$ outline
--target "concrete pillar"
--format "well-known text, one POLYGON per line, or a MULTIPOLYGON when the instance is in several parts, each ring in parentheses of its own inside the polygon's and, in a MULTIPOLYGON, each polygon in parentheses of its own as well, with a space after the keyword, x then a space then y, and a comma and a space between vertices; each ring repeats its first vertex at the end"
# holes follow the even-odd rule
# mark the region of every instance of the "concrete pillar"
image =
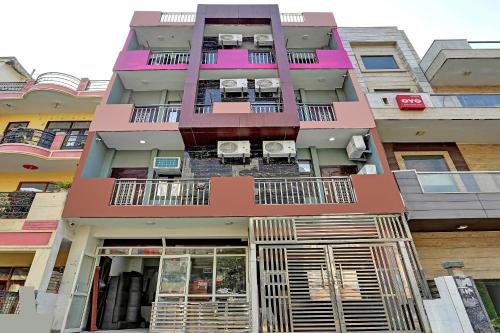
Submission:
POLYGON ((313 164, 313 169, 315 178, 316 177, 321 177, 321 172, 319 163, 319 159, 316 147, 310 147, 311 160, 313 164))
POLYGON ((250 286, 249 291, 250 295, 251 315, 251 333, 259 333, 259 296, 257 270, 257 252, 255 243, 250 245, 249 270, 249 274, 250 286))
POLYGON ((98 176, 105 178, 109 177, 111 173, 111 168, 112 164, 116 151, 116 149, 108 149, 106 152, 101 169, 101 174, 98 176))

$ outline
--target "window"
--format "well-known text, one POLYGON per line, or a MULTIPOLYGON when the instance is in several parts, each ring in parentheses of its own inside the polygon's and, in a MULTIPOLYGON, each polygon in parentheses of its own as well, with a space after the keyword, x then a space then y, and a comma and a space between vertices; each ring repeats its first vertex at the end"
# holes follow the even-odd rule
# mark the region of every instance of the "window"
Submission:
POLYGON ((395 69, 399 69, 399 68, 393 56, 391 55, 386 55, 382 56, 361 56, 365 69, 370 70, 380 70, 395 69))
POLYGON ((4 134, 8 131, 17 128, 27 128, 29 122, 10 122, 5 129, 4 134))
POLYGON ((413 152, 394 152, 395 156, 400 169, 405 170, 413 169, 422 172, 437 172, 456 171, 454 164, 448 152, 446 151, 417 151, 413 152))
POLYGON ((0 267, 0 290, 5 291, 10 291, 17 292, 21 286, 23 286, 29 271, 29 268, 21 267, 0 267))
POLYGON ((58 187, 54 184, 49 182, 20 182, 18 186, 18 191, 27 192, 51 192, 55 191, 58 187))
POLYGON ((307 160, 300 160, 298 161, 299 175, 307 177, 312 176, 312 165, 311 161, 307 160))

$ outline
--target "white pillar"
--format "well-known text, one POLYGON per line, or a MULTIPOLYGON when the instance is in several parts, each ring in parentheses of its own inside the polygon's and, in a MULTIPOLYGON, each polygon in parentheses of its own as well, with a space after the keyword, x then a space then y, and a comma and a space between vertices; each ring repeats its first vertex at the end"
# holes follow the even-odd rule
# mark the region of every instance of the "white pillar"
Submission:
POLYGON ((259 296, 258 298, 259 292, 258 288, 257 267, 257 260, 256 245, 251 243, 250 248, 250 271, 249 269, 250 275, 250 288, 249 293, 250 291, 251 305, 251 333, 259 333, 259 296))

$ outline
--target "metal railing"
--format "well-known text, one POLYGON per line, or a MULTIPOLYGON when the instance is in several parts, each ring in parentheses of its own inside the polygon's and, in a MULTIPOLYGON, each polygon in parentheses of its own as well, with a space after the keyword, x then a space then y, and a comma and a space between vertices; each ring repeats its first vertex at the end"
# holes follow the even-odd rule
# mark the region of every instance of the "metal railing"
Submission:
POLYGON ((169 22, 172 23, 190 23, 195 22, 196 16, 196 12, 161 12, 160 22, 165 23, 169 22))
POLYGON ((0 141, 0 144, 14 143, 18 143, 36 146, 42 147, 48 149, 50 148, 52 144, 55 137, 54 133, 48 131, 44 131, 36 129, 28 128, 16 128, 7 131, 0 141))
POLYGON ((195 205, 208 205, 209 201, 210 183, 209 179, 116 179, 111 200, 111 205, 138 206, 172 206, 195 205))
POLYGON ((19 312, 20 305, 19 300, 19 292, 0 291, 0 314, 18 314, 19 312))
POLYGON ((210 332, 250 332, 250 306, 248 301, 242 301, 218 301, 214 302, 189 302, 185 303, 175 302, 155 302, 152 304, 150 333, 162 332, 197 332, 201 333, 210 332))
POLYGON ((304 15, 301 13, 281 13, 281 22, 288 23, 299 23, 304 22, 304 15))
POLYGON ((217 51, 206 51, 202 52, 202 64, 216 64, 217 62, 217 51))
POLYGON ((248 54, 248 60, 250 64, 274 64, 275 62, 275 57, 273 52, 271 51, 249 51, 248 54))
POLYGON ((148 61, 148 65, 167 65, 188 64, 189 62, 190 55, 189 51, 163 51, 161 52, 151 52, 148 61))
POLYGON ((255 178, 255 204, 323 204, 346 203, 356 203, 356 197, 350 176, 344 177, 311 177, 289 178, 255 178))
POLYGON ((316 52, 312 50, 297 51, 293 50, 288 50, 287 52, 288 58, 288 62, 291 64, 311 64, 318 63, 316 52))
POLYGON ((297 105, 298 109, 299 117, 300 121, 336 121, 333 105, 331 104, 317 104, 303 103, 297 105))
POLYGON ((417 172, 417 177, 422 189, 423 193, 500 193, 500 172, 485 171, 483 172, 474 171, 456 172, 452 171, 450 172, 417 172))
POLYGON ((22 88, 26 83, 27 82, 0 82, 0 91, 11 91, 15 92, 16 91, 20 91, 22 88))
POLYGON ((204 114, 211 113, 212 111, 212 105, 206 104, 197 104, 195 107, 195 113, 198 114, 204 114))
POLYGON ((174 122, 178 122, 181 109, 181 104, 166 104, 164 105, 136 106, 135 105, 130 122, 133 123, 159 123, 174 122))
POLYGON ((88 91, 102 91, 106 90, 109 83, 109 80, 89 80, 89 81, 85 90, 88 91))
POLYGON ((80 79, 71 75, 63 73, 55 72, 47 72, 39 75, 34 84, 54 84, 62 86, 69 88, 73 90, 77 90, 80 83, 80 79))
POLYGON ((26 218, 31 207, 33 201, 36 194, 35 192, 27 192, 17 191, 15 192, 0 192, 0 218, 5 219, 21 219, 26 218))
POLYGON ((282 112, 282 105, 279 103, 251 103, 251 112, 254 113, 275 113, 282 112))
POLYGON ((87 134, 67 134, 65 137, 61 146, 61 149, 83 149, 84 146, 87 138, 87 134))

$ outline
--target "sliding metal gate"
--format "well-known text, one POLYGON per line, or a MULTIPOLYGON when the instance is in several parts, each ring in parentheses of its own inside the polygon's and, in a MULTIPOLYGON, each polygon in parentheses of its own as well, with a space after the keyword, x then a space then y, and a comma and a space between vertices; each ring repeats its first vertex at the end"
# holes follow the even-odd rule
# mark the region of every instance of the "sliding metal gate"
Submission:
POLYGON ((420 290, 414 272, 417 261, 408 251, 411 246, 404 223, 398 216, 385 217, 381 219, 377 217, 357 216, 357 218, 347 217, 271 218, 252 219, 251 236, 258 249, 260 288, 260 313, 261 331, 277 333, 300 332, 423 332, 422 321, 423 309, 419 308, 420 290))

